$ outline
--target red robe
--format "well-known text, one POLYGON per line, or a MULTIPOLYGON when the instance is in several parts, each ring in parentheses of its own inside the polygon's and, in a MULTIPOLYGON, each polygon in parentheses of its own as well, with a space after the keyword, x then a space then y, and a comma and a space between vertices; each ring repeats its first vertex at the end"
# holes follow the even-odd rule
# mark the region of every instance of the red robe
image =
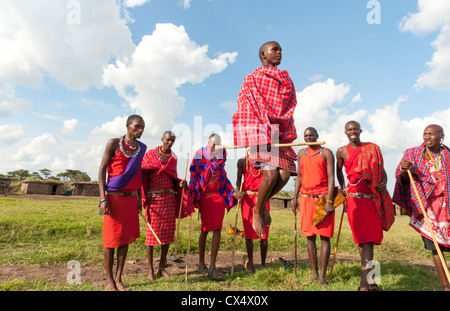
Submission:
MULTIPOLYGON (((103 246, 106 248, 114 248, 134 242, 140 236, 140 232, 138 210, 138 195, 129 196, 113 195, 107 195, 108 203, 110 210, 110 215, 103 215, 103 246)), ((108 180, 113 177, 121 175, 125 172, 128 162, 131 160, 125 156, 119 148, 116 155, 112 157, 107 168, 108 176, 108 180)), ((122 189, 115 192, 131 192, 136 191, 141 187, 140 173, 139 169, 130 182, 122 189)))
MULTIPOLYGON (((265 226, 264 236, 260 237, 258 235, 254 230, 252 226, 253 209, 256 204, 257 198, 257 193, 261 181, 263 176, 262 170, 253 168, 253 163, 249 163, 246 165, 244 165, 243 172, 243 176, 244 180, 242 186, 242 192, 257 192, 255 193, 245 193, 241 201, 242 219, 243 223, 244 235, 246 239, 267 239, 269 232, 269 227, 265 226)), ((270 211, 270 203, 268 200, 265 207, 270 211)))
POLYGON ((307 154, 312 152, 307 148, 304 155, 300 158, 299 162, 300 168, 302 185, 300 191, 301 194, 299 198, 301 226, 302 232, 304 237, 318 235, 332 238, 334 231, 334 213, 325 217, 325 218, 321 223, 316 226, 312 226, 312 221, 315 215, 316 205, 318 199, 302 195, 307 195, 314 196, 323 195, 327 196, 328 192, 328 182, 327 163, 320 153, 312 156, 307 154))
MULTIPOLYGON (((297 103, 295 87, 287 71, 269 67, 260 67, 256 69, 244 79, 238 99, 238 109, 233 117, 234 144, 240 146, 254 146, 279 143, 289 143, 294 141, 297 137, 296 129, 294 123, 293 115, 297 103)), ((296 169, 295 165, 296 155, 292 147, 274 148, 270 150, 257 150, 251 147, 249 159, 256 161, 267 163, 290 171, 292 175, 296 175, 296 169)))
MULTIPOLYGON (((373 198, 359 198, 347 196, 346 200, 347 204, 347 214, 349 223, 353 234, 354 240, 356 244, 362 244, 372 242, 377 245, 380 245, 383 238, 383 230, 381 218, 378 212, 373 198)), ((362 148, 361 147, 355 149, 349 145, 347 145, 347 149, 349 156, 344 165, 349 183, 347 187, 347 193, 355 193, 372 194, 371 182, 363 178, 363 174, 356 170, 359 164, 359 156, 362 148)))
MULTIPOLYGON (((181 180, 177 177, 177 156, 172 152, 170 158, 165 161, 161 160, 158 152, 158 148, 154 148, 146 153, 142 162, 142 193, 143 205, 146 211, 147 219, 150 219, 150 224, 162 244, 168 244, 174 242, 174 235, 176 227, 176 219, 178 216, 182 189, 178 186, 181 180), (169 190, 173 190, 175 194, 159 194, 153 197, 148 191, 152 191, 169 190)), ((146 236, 145 245, 158 245, 159 243, 155 236, 148 226, 146 226, 146 236)), ((194 209, 193 205, 189 197, 189 191, 183 191, 184 196, 183 201, 184 207, 190 204, 189 215, 194 209)), ((182 207, 182 211, 187 209, 182 207)))

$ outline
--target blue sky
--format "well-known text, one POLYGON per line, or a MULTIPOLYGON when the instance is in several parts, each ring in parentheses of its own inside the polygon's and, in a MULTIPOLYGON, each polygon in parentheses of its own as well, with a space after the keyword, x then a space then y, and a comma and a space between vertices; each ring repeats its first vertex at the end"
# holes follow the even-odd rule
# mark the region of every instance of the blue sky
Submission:
MULTIPOLYGON (((430 123, 440 123, 448 132, 450 119, 449 97, 450 81, 450 0, 378 0, 318 1, 295 0, 226 0, 125 0, 49 0, 21 1, 7 0, 0 14, 0 170, 0 174, 21 168, 33 171, 48 167, 55 175, 70 168, 86 171, 93 180, 97 179, 98 167, 107 139, 125 134, 124 118, 133 113, 141 114, 146 122, 146 130, 141 140, 151 148, 156 147, 164 130, 173 129, 179 137, 174 150, 180 158, 178 170, 183 175, 187 155, 205 143, 211 131, 222 133, 225 144, 232 144, 229 128, 241 84, 245 76, 260 65, 257 53, 260 45, 266 41, 277 40, 283 48, 283 59, 279 68, 288 70, 296 88, 298 100, 295 116, 299 142, 305 127, 314 126, 333 152, 347 142, 343 132, 344 122, 356 118, 363 126, 362 140, 375 142, 382 148, 392 188, 393 171, 405 149, 420 144, 423 128, 430 123), (375 17, 379 23, 369 23, 375 17)), ((242 153, 231 151, 227 168, 234 185, 236 160, 242 153)))

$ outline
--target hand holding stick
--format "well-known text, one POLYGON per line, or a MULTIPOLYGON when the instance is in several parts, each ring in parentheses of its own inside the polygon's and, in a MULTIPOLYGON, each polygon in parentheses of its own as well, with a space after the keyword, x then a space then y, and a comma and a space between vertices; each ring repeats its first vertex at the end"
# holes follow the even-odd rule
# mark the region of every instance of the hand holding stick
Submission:
POLYGON ((416 196, 419 202, 420 207, 428 228, 432 237, 433 242, 440 259, 441 263, 443 267, 448 280, 450 281, 450 274, 446 263, 433 231, 426 211, 424 207, 412 175, 411 171, 409 169, 407 170, 409 178, 414 190, 416 196))

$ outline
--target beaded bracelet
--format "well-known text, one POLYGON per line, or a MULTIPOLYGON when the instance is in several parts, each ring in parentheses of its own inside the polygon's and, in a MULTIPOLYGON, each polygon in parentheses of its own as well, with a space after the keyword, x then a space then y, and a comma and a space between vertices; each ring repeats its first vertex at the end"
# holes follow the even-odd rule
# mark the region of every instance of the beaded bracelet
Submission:
POLYGON ((333 203, 333 201, 327 199, 326 202, 331 203, 333 203))

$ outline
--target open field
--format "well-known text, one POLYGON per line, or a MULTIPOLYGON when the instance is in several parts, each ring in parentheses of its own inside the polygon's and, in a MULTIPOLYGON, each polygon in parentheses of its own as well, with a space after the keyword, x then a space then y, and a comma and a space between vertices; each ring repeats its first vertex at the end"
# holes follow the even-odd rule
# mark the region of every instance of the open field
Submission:
MULTIPOLYGON (((80 197, 31 196, 10 195, 0 198, 0 291, 103 291, 104 277, 102 237, 102 218, 98 214, 98 200, 80 197), (70 284, 67 279, 72 267, 66 268, 69 261, 75 261, 80 264, 81 284, 70 284)), ((195 213, 192 218, 190 255, 187 256, 189 217, 181 221, 178 254, 181 260, 177 262, 168 260, 168 271, 174 276, 170 279, 160 278, 151 283, 146 280, 147 266, 144 242, 145 226, 141 218, 141 237, 130 246, 124 273, 124 283, 134 291, 321 291, 355 291, 359 285, 360 267, 357 247, 354 243, 346 217, 344 219, 337 257, 331 284, 324 288, 308 282, 312 274, 306 252, 306 240, 298 230, 298 274, 295 278, 293 266, 285 266, 280 262, 279 257, 294 262, 294 217, 290 210, 275 207, 271 212, 273 218, 269 240, 269 251, 266 269, 258 269, 255 274, 248 276, 244 267, 242 258, 245 253, 245 240, 237 236, 234 276, 230 276, 231 266, 232 236, 226 232, 227 225, 234 224, 236 209, 232 209, 225 217, 218 266, 224 277, 220 282, 197 275, 199 222, 195 213), (186 263, 188 267, 188 277, 185 283, 185 273, 186 263)), ((380 262, 380 287, 385 291, 441 291, 442 287, 433 266, 430 253, 424 250, 420 236, 408 225, 408 216, 398 216, 391 230, 385 233, 383 244, 375 247, 374 259, 380 262)), ((333 254, 341 213, 338 209, 335 219, 336 224, 334 237, 331 242, 333 254)), ((255 243, 255 264, 259 267, 259 243, 255 243)), ((174 253, 174 245, 170 246, 169 255, 174 253)), ((237 227, 243 229, 240 219, 237 227)), ((157 256, 160 250, 156 246, 157 256)))

